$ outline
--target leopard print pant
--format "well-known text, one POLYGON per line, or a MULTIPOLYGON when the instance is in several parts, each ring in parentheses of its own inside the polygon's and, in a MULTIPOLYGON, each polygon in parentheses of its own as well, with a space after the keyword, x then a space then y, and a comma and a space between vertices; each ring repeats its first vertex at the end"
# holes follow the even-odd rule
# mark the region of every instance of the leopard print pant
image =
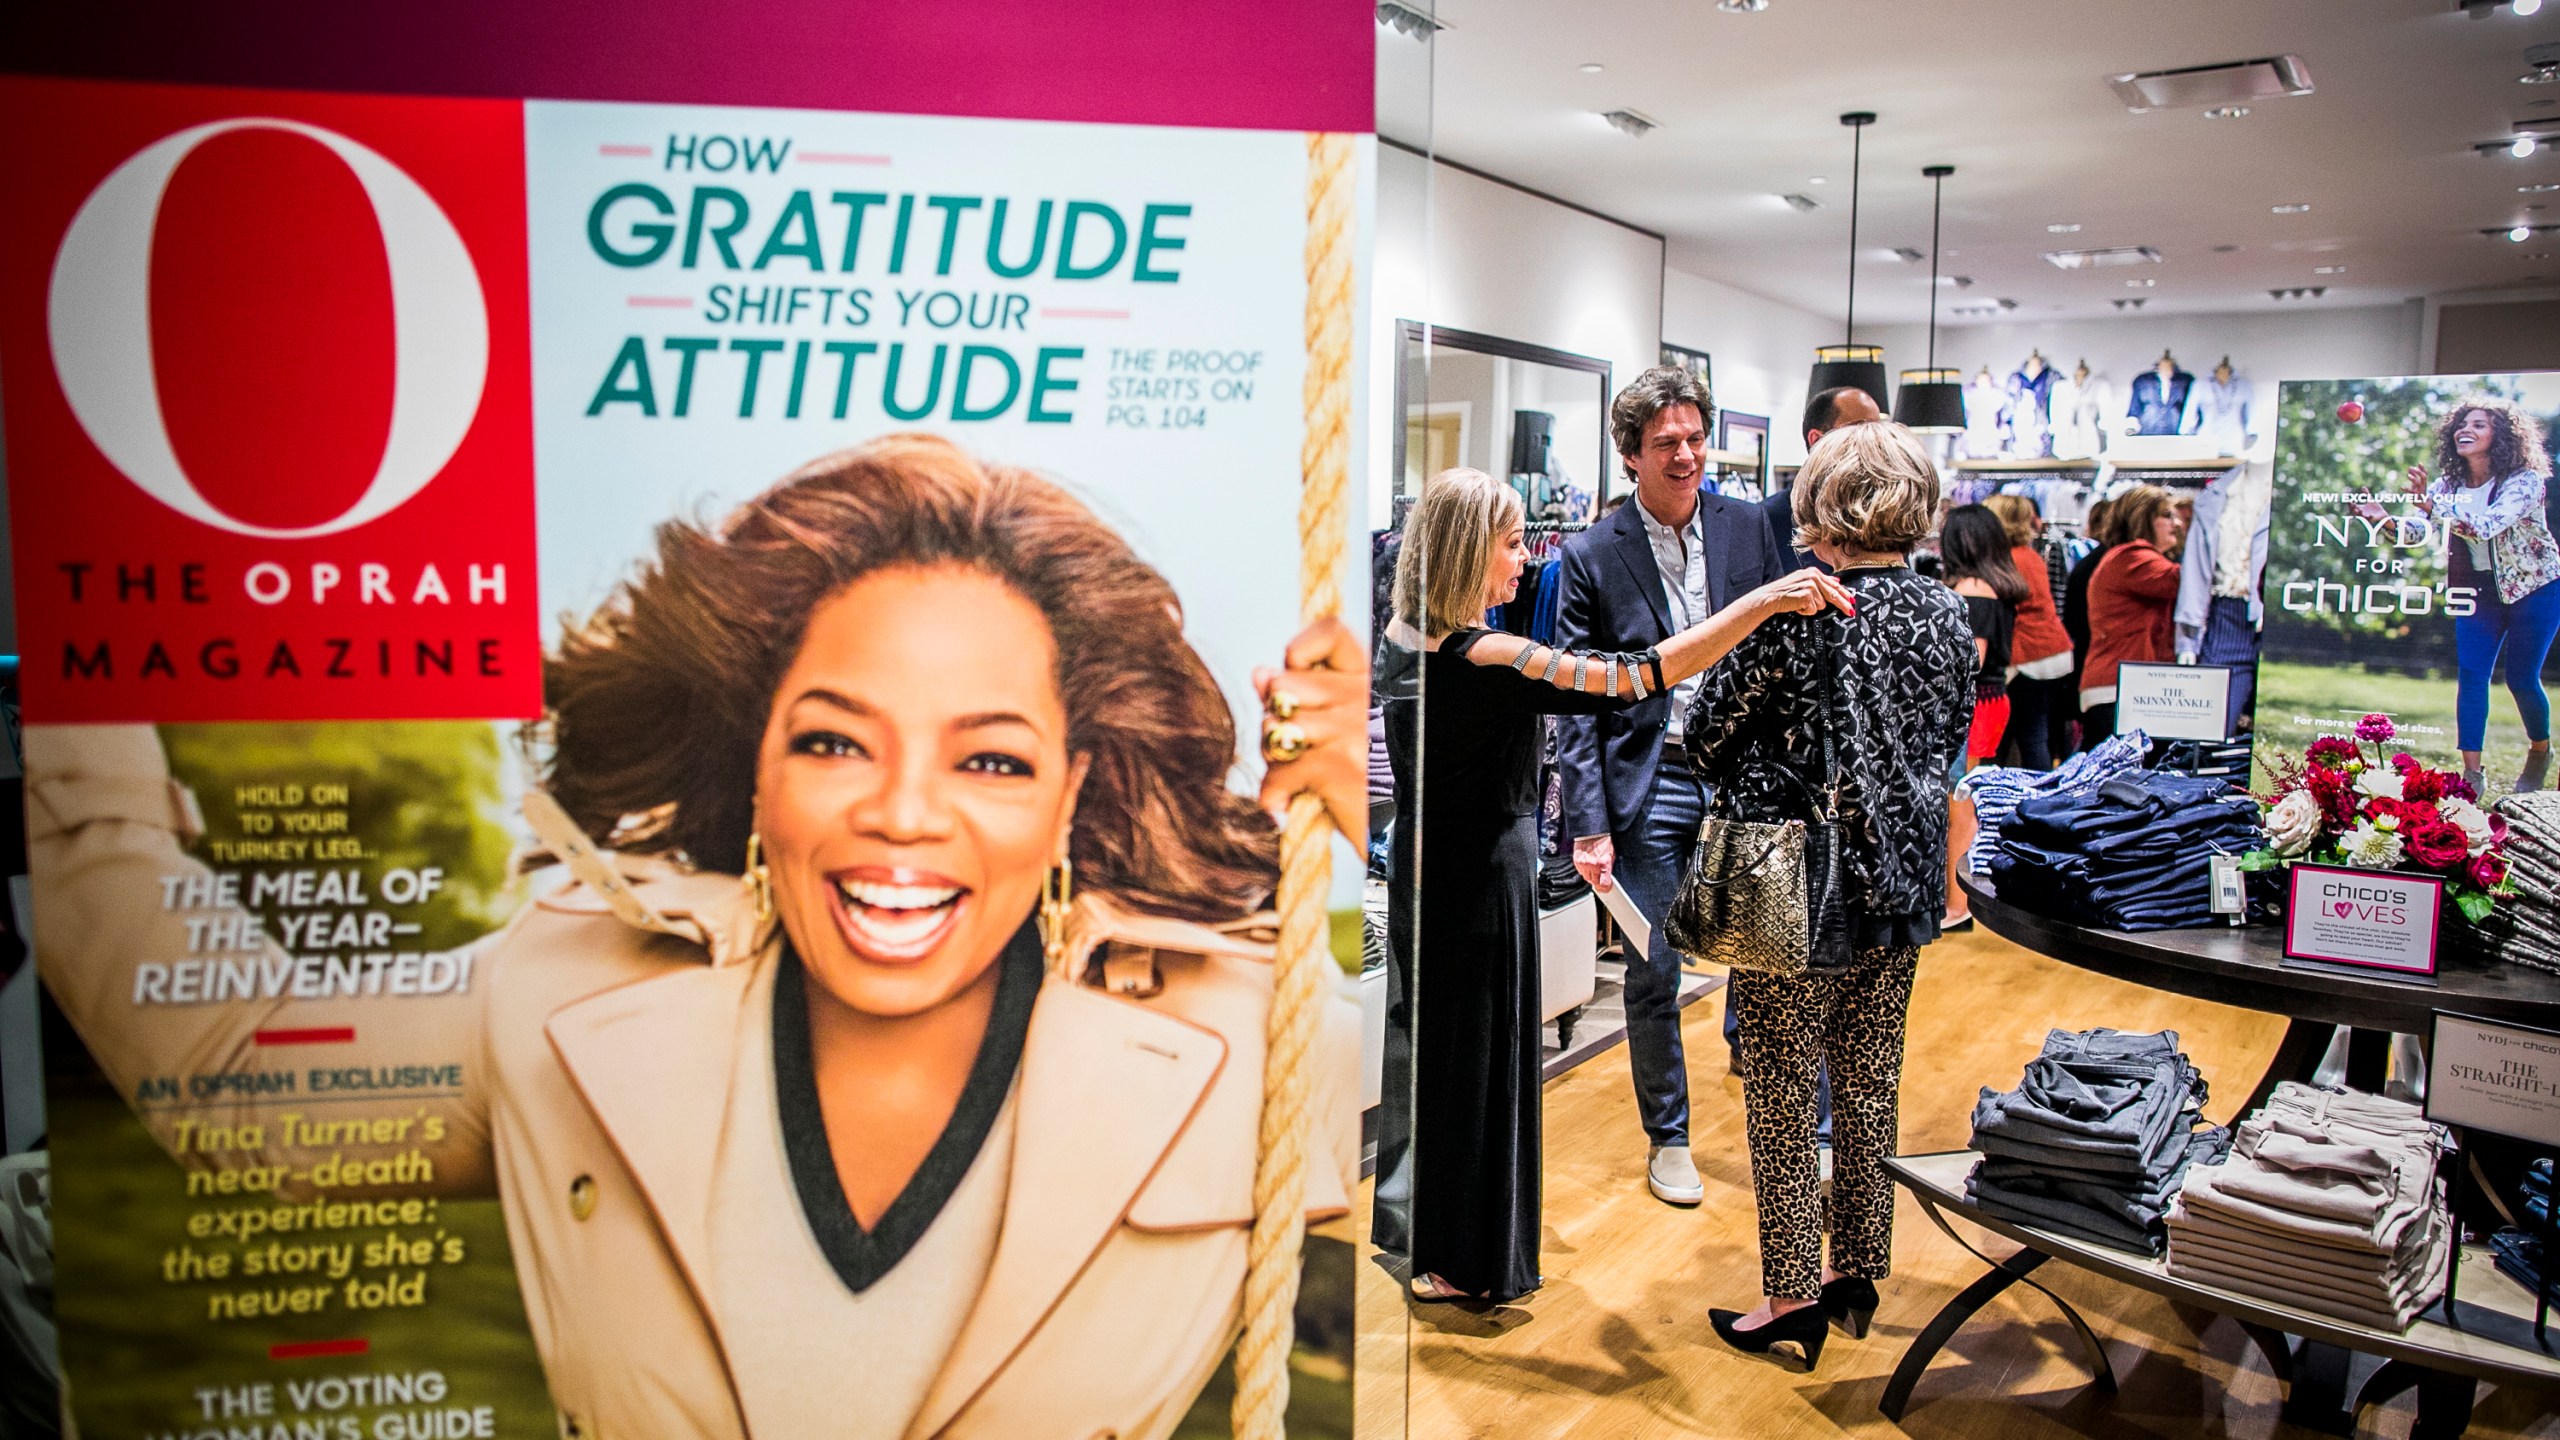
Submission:
POLYGON ((1757 1200, 1765 1294, 1811 1300, 1820 1294, 1823 1226, 1816 1139, 1817 1071, 1828 1061, 1832 1095, 1834 1168, 1831 1214, 1831 1265, 1842 1274, 1880 1280, 1890 1273, 1893 1194, 1882 1163, 1897 1150, 1899 1088, 1907 1013, 1919 951, 1905 947, 1862 951, 1848 970, 1784 978, 1738 970, 1731 983, 1744 1065, 1747 1132, 1757 1200))

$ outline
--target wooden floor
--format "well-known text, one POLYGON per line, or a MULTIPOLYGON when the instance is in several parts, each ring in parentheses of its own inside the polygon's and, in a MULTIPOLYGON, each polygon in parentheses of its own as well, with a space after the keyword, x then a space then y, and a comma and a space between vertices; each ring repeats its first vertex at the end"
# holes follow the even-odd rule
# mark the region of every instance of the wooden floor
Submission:
MULTIPOLYGON (((1641 1183, 1645 1153, 1622 1048, 1551 1082, 1545 1093, 1544 1288, 1520 1302, 1478 1313, 1450 1306, 1409 1306, 1380 1266, 1362 1263, 1358 1433, 1365 1440, 1508 1440, 1512 1437, 1889 1437, 1898 1430, 1925 1440, 2309 1435, 2277 1421, 2281 1387, 2235 1325, 2057 1264, 2038 1272, 2100 1331, 2122 1387, 2111 1403, 2087 1395, 2076 1343, 2049 1301, 2020 1285, 1992 1302, 1941 1353, 1898 1428, 1876 1411, 1887 1376, 1919 1326, 1984 1269, 1902 1197, 1897 1212, 1894 1275, 1866 1340, 1834 1334, 1813 1376, 1733 1352, 1717 1341, 1705 1318, 1709 1306, 1748 1309, 1759 1292, 1754 1215, 1738 1082, 1724 1072, 1721 993, 1686 1012, 1694 1152, 1707 1185, 1705 1204, 1685 1211, 1655 1202, 1641 1183)), ((2207 1113, 2227 1121, 2276 1049, 2282 1019, 2163 994, 2078 970, 1978 933, 1946 939, 1924 952, 1912 1009, 1900 1141, 1905 1153, 1963 1147, 1978 1087, 2012 1088, 2050 1028, 2175 1029, 2215 1093, 2207 1113)), ((2472 1436, 2560 1435, 2560 1396, 2482 1386, 2472 1436)), ((2413 1396, 2365 1413, 2362 1434, 2405 1437, 2415 1414, 2413 1396)), ((2003 1242, 1974 1231, 1967 1236, 1997 1256, 2003 1242)))

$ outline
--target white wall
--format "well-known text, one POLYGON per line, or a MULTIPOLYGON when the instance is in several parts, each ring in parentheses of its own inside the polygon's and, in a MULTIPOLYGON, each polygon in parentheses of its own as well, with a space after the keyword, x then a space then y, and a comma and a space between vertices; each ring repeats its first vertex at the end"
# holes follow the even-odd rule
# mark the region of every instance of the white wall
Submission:
MULTIPOLYGON (((2169 349, 2183 368, 2203 378, 2228 354, 2237 374, 2254 382, 2261 406, 2273 404, 2273 386, 2282 380, 2350 378, 2424 373, 2419 349, 2423 308, 2415 301, 2405 305, 2327 309, 2308 301, 2302 309, 2228 313, 2142 315, 2063 321, 2016 320, 1938 329, 1937 363, 1971 374, 1985 364, 2004 380, 2033 349, 2041 349, 2049 364, 2066 374, 2085 358, 2094 373, 2112 380, 2119 414, 2128 403, 2130 381, 2169 349)), ((1922 368, 1928 358, 1925 326, 1880 326, 1861 338, 1885 345, 1887 367, 1893 371, 1922 368)))
MULTIPOLYGON (((1662 338, 1663 246, 1653 236, 1381 144, 1379 151, 1377 245, 1372 269, 1369 470, 1372 477, 1392 476, 1397 321, 1414 320, 1506 338, 1606 360, 1618 385, 1657 361, 1662 338)), ((1390 512, 1392 486, 1374 481, 1370 488, 1371 524, 1383 526, 1390 512)))
POLYGON ((1713 398, 1721 409, 1770 417, 1770 455, 1773 464, 1800 462, 1805 452, 1800 426, 1816 346, 1842 341, 1839 322, 1677 269, 1665 276, 1663 338, 1668 343, 1707 353, 1711 359, 1713 398))

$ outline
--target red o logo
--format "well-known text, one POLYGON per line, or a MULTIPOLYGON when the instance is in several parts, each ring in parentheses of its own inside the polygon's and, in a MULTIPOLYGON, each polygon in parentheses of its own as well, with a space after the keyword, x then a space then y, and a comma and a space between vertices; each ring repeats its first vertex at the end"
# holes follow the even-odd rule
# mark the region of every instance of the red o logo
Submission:
POLYGON ((489 340, 486 303, 468 249, 444 212, 413 178, 378 153, 336 132, 287 119, 256 117, 213 122, 177 132, 137 152, 103 180, 79 209, 57 252, 48 299, 48 335, 57 378, 76 419, 105 457, 147 494, 192 519, 233 533, 275 539, 309 538, 346 531, 387 514, 420 492, 453 457, 478 411, 487 371, 489 340), (335 514, 310 525, 275 525, 244 519, 215 504, 181 464, 155 366, 152 281, 155 237, 172 177, 188 156, 213 137, 244 131, 283 132, 324 146, 360 186, 379 240, 388 283, 392 325, 391 393, 378 462, 358 495, 335 514))

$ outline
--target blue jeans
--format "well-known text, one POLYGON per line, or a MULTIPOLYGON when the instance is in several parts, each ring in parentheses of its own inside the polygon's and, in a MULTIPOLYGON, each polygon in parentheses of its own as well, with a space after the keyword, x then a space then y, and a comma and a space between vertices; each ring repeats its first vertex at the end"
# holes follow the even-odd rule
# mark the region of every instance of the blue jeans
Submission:
POLYGON ((2454 621, 2458 663, 2457 700, 2458 749, 2469 753, 2483 749, 2489 709, 2489 686, 2503 649, 2507 685, 2516 702, 2527 738, 2538 743, 2550 738, 2550 704, 2542 682, 2542 671, 2560 626, 2560 580, 2545 584, 2513 604, 2501 601, 2492 585, 2477 590, 2478 610, 2454 621))
POLYGON ((1706 786, 1689 770, 1684 753, 1666 744, 1650 796, 1634 826, 1613 836, 1615 879, 1653 928, 1648 954, 1627 956, 1624 993, 1630 1064, 1640 1120, 1653 1145, 1687 1145, 1689 1096, 1677 1001, 1682 959, 1669 943, 1662 925, 1695 844, 1707 800, 1706 786))

